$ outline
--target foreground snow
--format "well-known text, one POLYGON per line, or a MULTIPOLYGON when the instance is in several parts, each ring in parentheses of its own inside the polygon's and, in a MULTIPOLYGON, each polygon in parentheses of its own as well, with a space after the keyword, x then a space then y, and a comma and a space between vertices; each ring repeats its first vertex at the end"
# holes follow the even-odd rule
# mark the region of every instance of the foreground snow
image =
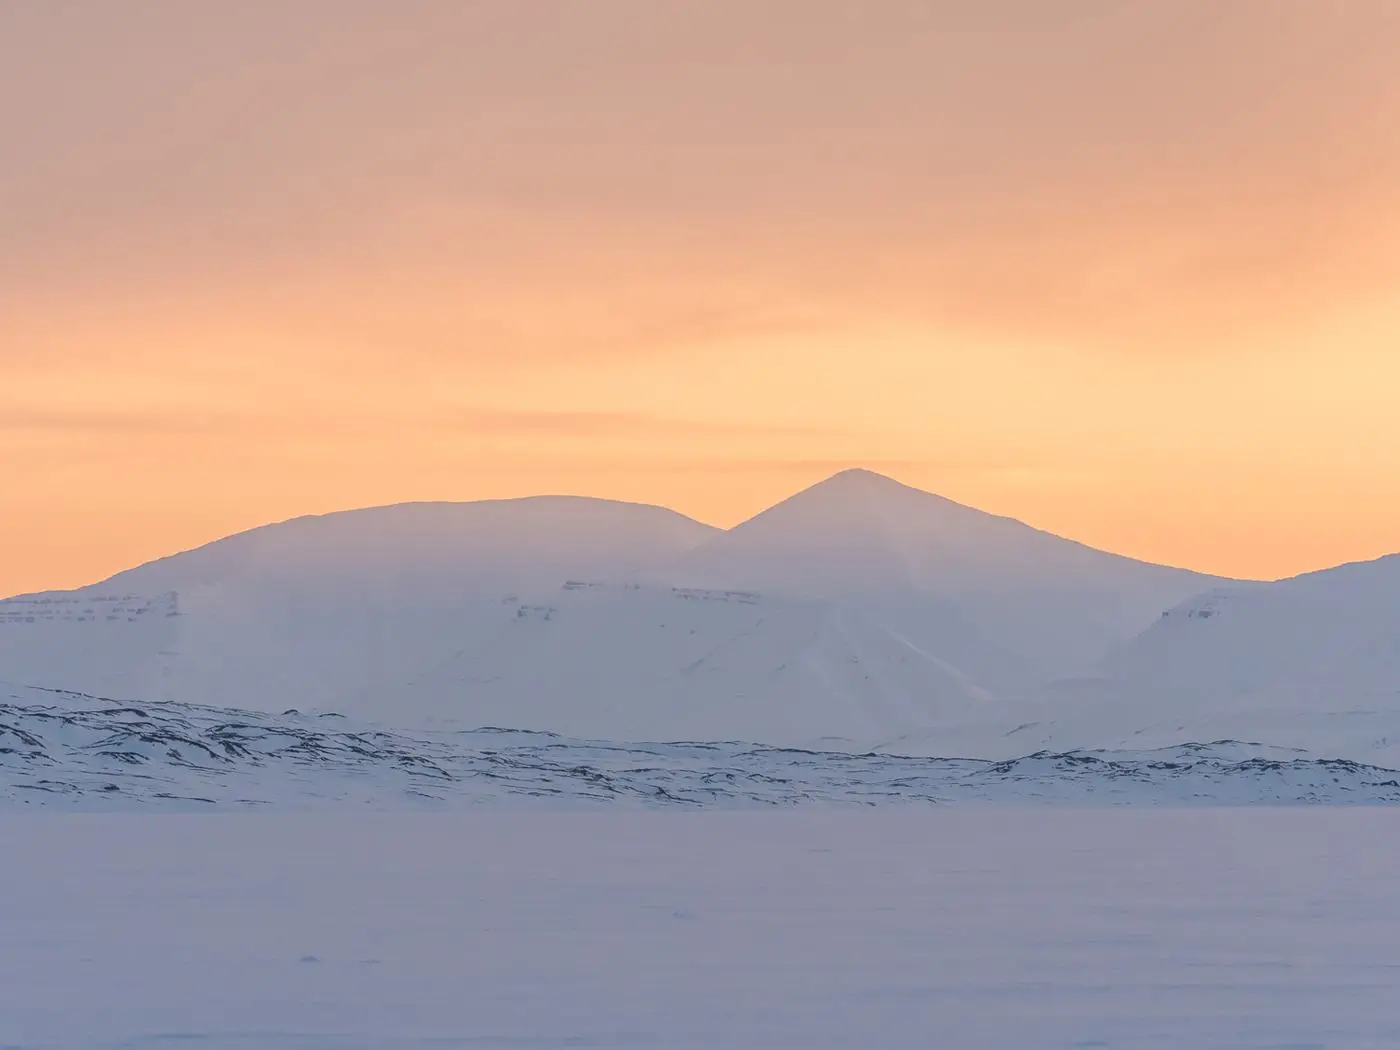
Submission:
POLYGON ((6 815, 0 818, 6 858, 0 881, 0 1038, 10 1047, 55 1048, 588 1047, 709 1050, 955 1047, 959 1050, 1373 1048, 1400 1046, 1396 1011, 1400 815, 1387 810, 1018 810, 981 807, 867 812, 808 810, 759 813, 530 813, 414 814, 6 815))
POLYGON ((832 803, 867 805, 972 801, 1125 804, 1400 803, 1400 771, 1263 745, 1223 740, 1151 750, 1038 752, 1004 761, 778 749, 739 743, 625 744, 571 740, 551 734, 482 729, 466 732, 410 733, 352 722, 340 716, 264 713, 166 703, 136 706, 60 691, 0 687, 0 806, 98 810, 372 806, 381 809, 475 805, 621 805, 739 807, 832 803))

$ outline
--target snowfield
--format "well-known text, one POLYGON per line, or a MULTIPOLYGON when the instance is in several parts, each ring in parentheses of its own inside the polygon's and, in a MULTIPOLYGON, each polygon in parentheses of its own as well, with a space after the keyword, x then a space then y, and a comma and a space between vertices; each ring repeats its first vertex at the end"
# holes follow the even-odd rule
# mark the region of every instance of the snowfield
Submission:
POLYGON ((0 871, 0 1040, 26 1050, 251 1050, 463 1047, 724 1050, 1071 1050, 1386 1050, 1400 1044, 1400 900, 1393 883, 1400 856, 1400 813, 1379 809, 1088 810, 952 807, 871 811, 502 813, 430 814, 7 814, 0 818, 6 861, 0 871))

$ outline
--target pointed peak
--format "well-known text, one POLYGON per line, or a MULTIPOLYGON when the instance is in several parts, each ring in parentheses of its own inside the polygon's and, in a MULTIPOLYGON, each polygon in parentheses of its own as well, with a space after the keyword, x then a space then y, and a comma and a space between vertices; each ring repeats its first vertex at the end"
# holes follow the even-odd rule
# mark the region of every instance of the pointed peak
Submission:
POLYGON ((857 483, 880 483, 905 488, 909 487, 888 476, 867 468, 858 466, 843 469, 829 476, 817 485, 857 483))
POLYGON ((902 488, 908 487, 892 478, 864 467, 851 467, 840 471, 815 484, 810 488, 866 486, 884 485, 902 488))
POLYGON ((687 560, 708 578, 730 584, 818 594, 883 586, 908 588, 927 578, 945 579, 966 574, 970 565, 1001 561, 999 551, 1016 544, 1018 536, 1033 532, 1027 526, 991 515, 905 484, 869 469, 856 467, 839 472, 795 494, 707 542, 687 560))
POLYGON ((796 493, 772 508, 808 506, 818 503, 832 502, 847 505, 852 509, 886 504, 903 506, 913 502, 922 502, 925 506, 940 505, 951 507, 962 506, 945 497, 913 487, 888 476, 864 467, 852 467, 840 471, 796 493))
POLYGON ((857 478, 862 477, 890 481, 895 480, 868 468, 857 466, 853 466, 841 470, 833 474, 826 480, 831 481, 843 478, 857 478))
POLYGON ((855 544, 861 546, 902 547, 905 534, 963 532, 1003 521, 996 517, 859 466, 841 471, 792 495, 733 528, 726 535, 732 538, 770 536, 773 542, 797 542, 797 536, 823 547, 855 544))

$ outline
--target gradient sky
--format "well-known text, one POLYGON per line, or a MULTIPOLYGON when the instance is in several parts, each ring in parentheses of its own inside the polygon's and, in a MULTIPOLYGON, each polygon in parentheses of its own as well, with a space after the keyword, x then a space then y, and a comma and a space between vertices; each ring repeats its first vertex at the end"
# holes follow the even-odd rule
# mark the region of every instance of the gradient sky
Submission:
POLYGON ((1111 550, 1220 573, 1272 577, 1400 549, 1400 2, 1392 0, 962 0, 440 0, 241 0, 237 3, 0 1, 0 593, 73 584, 267 520, 366 504, 573 492, 660 503, 726 525, 835 470, 856 464, 1111 550))

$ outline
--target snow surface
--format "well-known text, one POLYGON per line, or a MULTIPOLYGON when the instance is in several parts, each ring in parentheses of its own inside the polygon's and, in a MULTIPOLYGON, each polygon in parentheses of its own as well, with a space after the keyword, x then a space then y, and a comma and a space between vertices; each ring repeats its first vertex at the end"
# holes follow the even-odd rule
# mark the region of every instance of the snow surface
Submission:
POLYGON ((612 739, 749 740, 788 745, 862 748, 946 719, 969 720, 990 699, 950 667, 853 610, 829 601, 738 591, 572 581, 537 605, 507 599, 496 617, 448 659, 392 692, 348 697, 346 710, 371 716, 390 709, 397 720, 486 724, 612 739), (471 698, 463 711, 443 714, 443 697, 471 698))
POLYGON ((73 694, 0 687, 0 809, 44 808, 70 810, 301 808, 446 809, 481 806, 740 808, 804 805, 921 805, 962 801, 1096 805, 1188 805, 1400 802, 1400 771, 1228 740, 1146 751, 1041 752, 1005 761, 776 749, 740 743, 611 743, 495 729, 411 734, 362 725, 341 716, 263 713, 160 703, 133 707, 73 694))
POLYGON ((643 1050, 801 1050, 950 1047, 959 1050, 1379 1050, 1400 1045, 1400 900, 1393 888, 1400 852, 1400 815, 1388 810, 1025 810, 966 808, 864 812, 688 813, 252 814, 5 815, 0 821, 7 856, 0 870, 0 1039, 10 1048, 238 1048, 592 1047, 643 1050))

